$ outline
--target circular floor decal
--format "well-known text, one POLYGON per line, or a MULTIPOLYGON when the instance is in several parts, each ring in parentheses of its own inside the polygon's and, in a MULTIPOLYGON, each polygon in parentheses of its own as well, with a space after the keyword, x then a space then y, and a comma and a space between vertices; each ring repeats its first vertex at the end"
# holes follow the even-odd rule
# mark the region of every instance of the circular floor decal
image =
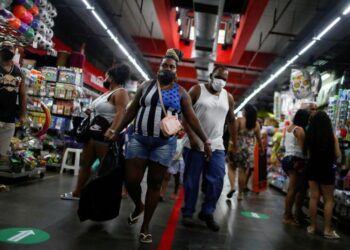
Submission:
POLYGON ((1 230, 0 231, 0 242, 2 242, 14 244, 35 244, 43 242, 49 240, 50 236, 49 234, 41 230, 30 228, 9 228, 1 230))
POLYGON ((244 211, 240 213, 242 214, 241 215, 245 217, 259 219, 269 219, 270 217, 268 215, 260 213, 245 211, 244 211))

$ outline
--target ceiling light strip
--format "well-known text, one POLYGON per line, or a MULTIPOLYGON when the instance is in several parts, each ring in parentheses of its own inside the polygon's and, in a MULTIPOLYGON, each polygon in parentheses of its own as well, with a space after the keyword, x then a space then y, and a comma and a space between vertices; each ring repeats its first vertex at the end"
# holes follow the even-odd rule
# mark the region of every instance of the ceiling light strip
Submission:
POLYGON ((121 43, 118 39, 112 32, 112 31, 108 29, 107 25, 105 23, 102 19, 94 9, 90 3, 86 0, 81 0, 85 5, 88 10, 91 10, 91 12, 95 18, 101 26, 108 34, 110 37, 123 53, 128 59, 135 67, 145 80, 149 80, 150 79, 148 75, 144 70, 137 62, 135 59, 121 43))
MULTIPOLYGON (((285 65, 280 68, 272 75, 271 75, 269 79, 263 83, 256 89, 247 97, 244 100, 234 111, 235 115, 236 114, 253 98, 263 89, 281 74, 294 62, 302 55, 312 47, 318 41, 327 33, 341 20, 341 16, 337 16, 323 31, 320 32, 318 36, 314 38, 302 49, 291 59, 287 61, 285 65)), ((343 11, 343 15, 349 14, 350 10, 350 5, 343 11)))

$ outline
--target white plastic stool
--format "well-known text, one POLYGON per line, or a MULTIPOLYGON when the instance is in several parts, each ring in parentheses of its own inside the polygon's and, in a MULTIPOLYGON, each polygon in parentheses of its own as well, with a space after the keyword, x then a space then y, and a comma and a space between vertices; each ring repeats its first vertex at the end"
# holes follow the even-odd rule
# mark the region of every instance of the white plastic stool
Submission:
POLYGON ((70 169, 74 170, 74 175, 78 175, 80 166, 80 154, 82 153, 82 149, 71 148, 67 148, 64 154, 60 173, 62 174, 65 168, 66 169, 70 169), (67 161, 69 153, 74 153, 74 164, 72 165, 67 164, 67 161))

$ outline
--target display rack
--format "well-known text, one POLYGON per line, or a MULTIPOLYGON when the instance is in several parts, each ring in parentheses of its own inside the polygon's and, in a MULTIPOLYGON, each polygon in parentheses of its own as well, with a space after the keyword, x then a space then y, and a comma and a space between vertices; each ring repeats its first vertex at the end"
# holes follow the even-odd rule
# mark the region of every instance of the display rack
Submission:
POLYGON ((0 177, 6 178, 17 179, 15 178, 32 177, 38 175, 39 175, 40 178, 44 178, 46 172, 46 168, 42 167, 36 167, 36 168, 30 171, 25 171, 24 167, 22 171, 18 173, 6 171, 0 171, 0 177))

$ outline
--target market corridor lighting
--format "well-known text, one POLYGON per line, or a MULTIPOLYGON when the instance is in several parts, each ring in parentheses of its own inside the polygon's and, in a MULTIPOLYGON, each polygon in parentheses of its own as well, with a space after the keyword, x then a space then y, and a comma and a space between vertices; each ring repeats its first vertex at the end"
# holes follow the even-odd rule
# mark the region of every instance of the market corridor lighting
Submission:
MULTIPOLYGON (((338 16, 327 26, 315 37, 303 48, 291 59, 286 62, 284 66, 280 67, 275 73, 270 76, 270 78, 260 85, 251 94, 245 98, 241 104, 235 109, 234 113, 236 114, 251 100, 263 89, 281 74, 294 62, 302 55, 312 47, 317 42, 323 37, 341 20, 341 16, 338 16)), ((350 11, 350 5, 348 5, 342 14, 347 15, 350 11)), ((327 76, 325 74, 322 78, 327 76)))
POLYGON ((346 15, 350 12, 350 4, 344 11, 344 12, 341 14, 346 15))
POLYGON ((181 26, 181 20, 180 17, 177 21, 178 25, 181 26))
POLYGON ((330 30, 341 20, 341 17, 337 17, 334 21, 325 28, 316 38, 316 40, 319 40, 330 30))
POLYGON ((316 40, 312 40, 309 44, 304 47, 298 54, 299 56, 303 54, 313 46, 316 42, 316 40))
POLYGON ((111 30, 109 30, 106 24, 94 9, 94 7, 86 0, 81 0, 85 5, 88 10, 90 10, 93 15, 98 22, 101 26, 107 33, 114 42, 128 59, 131 64, 133 64, 137 70, 142 76, 145 80, 149 80, 150 79, 146 72, 143 69, 137 62, 135 59, 121 43, 111 30))

